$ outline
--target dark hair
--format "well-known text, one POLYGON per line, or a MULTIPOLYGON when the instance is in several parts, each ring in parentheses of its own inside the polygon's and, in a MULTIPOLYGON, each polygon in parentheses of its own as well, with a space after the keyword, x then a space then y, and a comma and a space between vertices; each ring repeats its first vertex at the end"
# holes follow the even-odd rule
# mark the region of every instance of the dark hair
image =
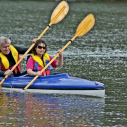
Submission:
POLYGON ((47 50, 47 44, 45 43, 46 42, 40 39, 38 40, 37 40, 33 48, 32 49, 32 53, 35 55, 37 55, 35 48, 37 48, 38 45, 42 43, 45 44, 46 49, 45 50, 45 54, 47 50))

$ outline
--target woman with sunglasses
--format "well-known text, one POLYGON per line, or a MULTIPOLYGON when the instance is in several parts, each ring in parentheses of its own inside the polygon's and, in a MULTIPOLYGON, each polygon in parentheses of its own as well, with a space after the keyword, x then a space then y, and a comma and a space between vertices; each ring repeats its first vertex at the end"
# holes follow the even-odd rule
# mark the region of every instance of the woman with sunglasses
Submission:
POLYGON ((47 48, 47 44, 42 40, 41 39, 39 40, 35 39, 32 41, 36 42, 32 50, 32 54, 30 54, 30 55, 27 62, 26 70, 28 74, 28 75, 33 76, 47 76, 51 74, 52 68, 52 67, 55 68, 58 66, 62 66, 63 62, 63 56, 61 48, 60 50, 58 50, 59 55, 59 59, 58 60, 54 60, 48 67, 45 71, 41 73, 41 71, 52 59, 52 57, 47 53, 46 52, 47 48))

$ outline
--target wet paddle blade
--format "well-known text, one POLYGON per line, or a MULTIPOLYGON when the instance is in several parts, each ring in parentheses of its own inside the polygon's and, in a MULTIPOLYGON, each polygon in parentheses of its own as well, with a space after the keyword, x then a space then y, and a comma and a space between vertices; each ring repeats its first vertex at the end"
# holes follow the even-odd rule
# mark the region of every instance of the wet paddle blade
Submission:
POLYGON ((65 1, 61 1, 63 2, 60 2, 56 8, 54 10, 51 16, 50 22, 52 22, 52 20, 56 17, 54 16, 58 15, 60 10, 62 11, 63 8, 64 10, 63 11, 59 16, 53 23, 54 24, 55 24, 61 21, 67 14, 69 10, 69 7, 67 2, 65 1))
POLYGON ((90 14, 84 18, 81 22, 77 28, 76 33, 75 33, 77 36, 78 37, 82 36, 91 30, 95 23, 95 19, 93 14, 90 14))

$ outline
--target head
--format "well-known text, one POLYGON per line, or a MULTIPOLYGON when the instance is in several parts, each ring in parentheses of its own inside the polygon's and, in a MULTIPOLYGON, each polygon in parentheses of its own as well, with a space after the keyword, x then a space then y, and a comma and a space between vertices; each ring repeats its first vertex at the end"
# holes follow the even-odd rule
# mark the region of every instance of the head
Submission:
POLYGON ((9 38, 3 36, 1 37, 0 38, 0 48, 1 52, 5 55, 8 55, 10 52, 10 46, 11 42, 9 38))
POLYGON ((44 41, 40 39, 41 40, 37 40, 32 50, 32 51, 34 55, 44 55, 42 54, 46 53, 47 49, 47 45, 44 41))

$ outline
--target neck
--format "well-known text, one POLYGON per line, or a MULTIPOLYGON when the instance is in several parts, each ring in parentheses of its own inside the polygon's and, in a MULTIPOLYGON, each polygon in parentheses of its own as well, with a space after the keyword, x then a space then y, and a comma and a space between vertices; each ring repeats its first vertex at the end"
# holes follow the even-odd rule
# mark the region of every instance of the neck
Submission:
POLYGON ((42 55, 37 55, 41 58, 42 58, 42 55))

